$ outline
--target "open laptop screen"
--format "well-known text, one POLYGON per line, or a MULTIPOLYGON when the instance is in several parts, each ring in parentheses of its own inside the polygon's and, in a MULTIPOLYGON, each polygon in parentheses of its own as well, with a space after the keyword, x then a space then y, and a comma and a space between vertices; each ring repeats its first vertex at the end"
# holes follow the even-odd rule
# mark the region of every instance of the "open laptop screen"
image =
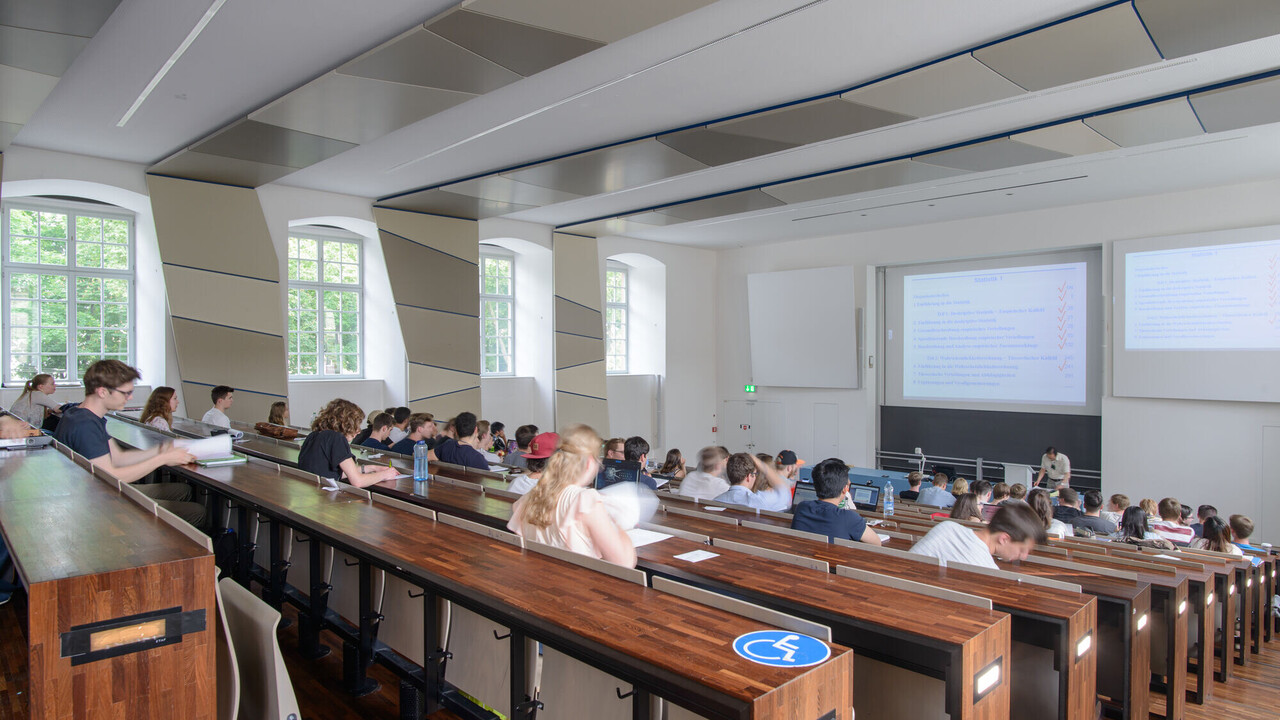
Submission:
POLYGON ((602 461, 601 468, 595 481, 595 489, 599 490, 621 482, 638 482, 642 468, 639 462, 607 458, 602 461))

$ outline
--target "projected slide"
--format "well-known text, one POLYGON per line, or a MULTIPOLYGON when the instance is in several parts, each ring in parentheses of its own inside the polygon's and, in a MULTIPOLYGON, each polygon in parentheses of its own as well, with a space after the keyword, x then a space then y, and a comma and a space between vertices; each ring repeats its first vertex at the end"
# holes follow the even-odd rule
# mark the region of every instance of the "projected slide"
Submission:
POLYGON ((1280 240, 1130 253, 1125 255, 1125 348, 1132 350, 1191 350, 1280 349, 1280 240))
POLYGON ((908 398, 1063 404, 1086 403, 1086 262, 1064 264, 906 276, 904 282, 903 350, 904 354, 903 395, 908 398))

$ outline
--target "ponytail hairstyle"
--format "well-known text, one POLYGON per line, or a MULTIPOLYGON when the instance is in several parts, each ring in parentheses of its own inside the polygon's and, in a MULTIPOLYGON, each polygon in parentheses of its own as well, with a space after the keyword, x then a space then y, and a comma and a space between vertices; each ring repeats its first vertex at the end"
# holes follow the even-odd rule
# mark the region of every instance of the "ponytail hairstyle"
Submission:
POLYGON ((53 375, 42 373, 36 375, 24 384, 23 390, 15 402, 20 401, 24 398, 29 398, 34 391, 41 385, 54 380, 53 375))
POLYGON ((596 460, 602 440, 592 428, 580 424, 571 426, 560 432, 560 441, 556 450, 550 457, 540 480, 525 497, 524 521, 533 527, 546 528, 553 524, 557 504, 563 491, 572 485, 596 460))
POLYGON ((176 392, 173 387, 161 386, 154 389, 148 399, 141 416, 141 423, 147 423, 155 417, 162 417, 168 425, 172 426, 172 412, 170 408, 170 402, 176 392))

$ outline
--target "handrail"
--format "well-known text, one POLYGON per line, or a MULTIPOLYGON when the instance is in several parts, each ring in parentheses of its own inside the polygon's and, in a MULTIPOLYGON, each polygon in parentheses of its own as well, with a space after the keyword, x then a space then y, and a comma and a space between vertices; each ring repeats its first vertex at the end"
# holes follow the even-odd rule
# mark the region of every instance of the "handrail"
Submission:
MULTIPOLYGON (((1007 465, 1027 465, 1035 471, 1035 465, 1010 461, 998 461, 981 458, 964 458, 935 455, 919 454, 882 450, 876 450, 877 465, 880 469, 895 470, 917 470, 922 463, 940 463, 954 466, 957 471, 976 479, 983 479, 992 474, 1003 476, 1007 465)), ((1101 470, 1072 467, 1072 487, 1087 489, 1097 489, 1101 487, 1101 470)))

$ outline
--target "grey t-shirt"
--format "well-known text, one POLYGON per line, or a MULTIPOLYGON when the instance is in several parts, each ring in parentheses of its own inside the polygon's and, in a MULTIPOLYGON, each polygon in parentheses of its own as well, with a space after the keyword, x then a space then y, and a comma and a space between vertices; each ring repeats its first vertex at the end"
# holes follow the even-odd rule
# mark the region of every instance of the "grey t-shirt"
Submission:
POLYGON ((911 548, 909 552, 939 558, 944 565, 953 562, 964 563, 994 569, 998 569, 985 543, 980 540, 972 529, 951 521, 944 521, 933 528, 911 548))

